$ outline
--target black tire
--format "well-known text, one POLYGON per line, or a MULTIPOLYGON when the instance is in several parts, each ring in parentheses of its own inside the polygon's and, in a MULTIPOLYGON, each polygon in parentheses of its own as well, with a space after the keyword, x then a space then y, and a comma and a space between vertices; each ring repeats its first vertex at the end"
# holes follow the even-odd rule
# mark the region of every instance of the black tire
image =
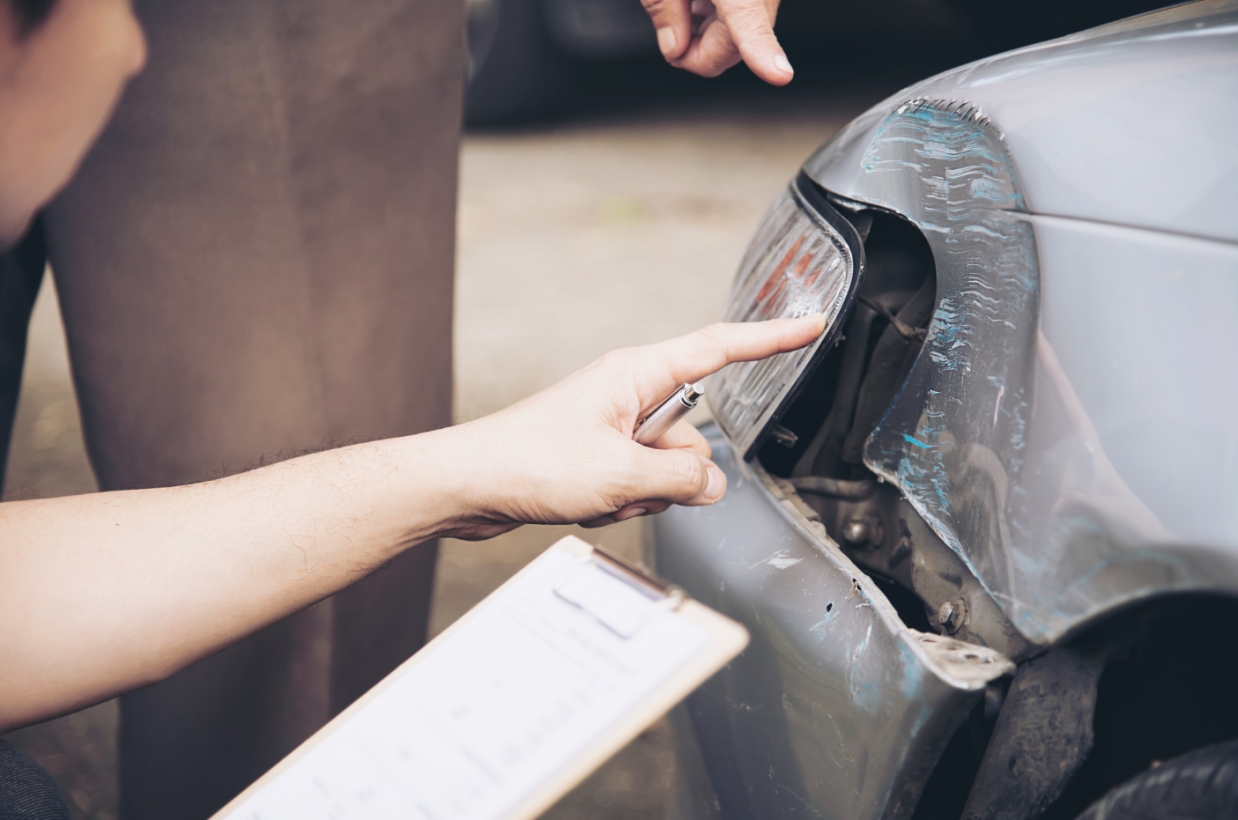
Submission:
POLYGON ((558 92, 561 59, 551 43, 539 0, 492 0, 471 5, 468 31, 469 73, 465 104, 465 121, 467 125, 492 124, 515 120, 545 111, 554 100, 558 92))
POLYGON ((1229 741, 1193 751, 1148 770, 1113 789, 1081 815, 1077 820, 1221 820, 1225 818, 1238 818, 1238 741, 1229 741))

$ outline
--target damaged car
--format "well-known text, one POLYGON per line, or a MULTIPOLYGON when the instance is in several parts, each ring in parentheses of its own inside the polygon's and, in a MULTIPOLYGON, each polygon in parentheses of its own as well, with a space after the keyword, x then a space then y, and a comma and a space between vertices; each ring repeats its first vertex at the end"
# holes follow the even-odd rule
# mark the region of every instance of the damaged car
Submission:
POLYGON ((725 369, 707 387, 715 423, 704 429, 730 482, 727 498, 713 507, 677 508, 655 518, 648 559, 660 575, 748 627, 750 648, 671 714, 678 768, 673 816, 698 818, 1222 818, 1238 813, 1238 309, 1238 3, 1202 2, 1163 10, 964 66, 902 91, 847 125, 811 157, 770 208, 740 265, 725 318, 736 322, 824 311, 828 332, 811 348, 725 369))

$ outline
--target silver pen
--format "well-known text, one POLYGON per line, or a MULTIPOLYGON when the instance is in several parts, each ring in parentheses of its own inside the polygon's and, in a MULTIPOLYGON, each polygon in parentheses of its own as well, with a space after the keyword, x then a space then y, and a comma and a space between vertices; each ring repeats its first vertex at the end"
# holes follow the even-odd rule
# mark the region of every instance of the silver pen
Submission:
POLYGON ((685 383, 648 415, 638 423, 633 433, 633 437, 636 442, 643 445, 650 445, 659 438, 696 406, 704 393, 704 383, 698 382, 693 384, 685 383))

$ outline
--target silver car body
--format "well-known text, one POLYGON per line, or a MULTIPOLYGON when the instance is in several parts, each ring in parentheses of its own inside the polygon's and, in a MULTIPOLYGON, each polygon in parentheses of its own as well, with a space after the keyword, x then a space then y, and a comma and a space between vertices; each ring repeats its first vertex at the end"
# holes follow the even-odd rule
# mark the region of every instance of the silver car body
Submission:
POLYGON ((899 491, 926 532, 908 536, 942 541, 962 561, 1017 632, 1008 646, 978 647, 908 629, 879 590, 830 538, 789 484, 737 459, 714 429, 715 454, 731 480, 729 496, 715 508, 677 509, 657 518, 652 559, 659 573, 750 628, 752 646, 674 716, 685 786, 678 808, 689 816, 908 817, 942 748, 989 681, 1013 668, 1003 653, 1027 655, 1078 633, 1107 614, 1171 593, 1238 593, 1238 49, 1238 3, 1207 2, 1173 8, 964 66, 902 91, 853 121, 806 162, 804 173, 839 199, 901 214, 924 232, 936 265, 938 301, 925 344, 903 388, 865 446, 865 465, 899 491))

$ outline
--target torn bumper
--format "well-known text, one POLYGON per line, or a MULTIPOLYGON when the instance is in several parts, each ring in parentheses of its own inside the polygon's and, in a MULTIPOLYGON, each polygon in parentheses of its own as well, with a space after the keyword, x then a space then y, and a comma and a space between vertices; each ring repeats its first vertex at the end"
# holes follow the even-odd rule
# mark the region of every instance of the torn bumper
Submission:
POLYGON ((1013 665, 997 652, 906 628, 884 596, 826 535, 809 510, 756 467, 738 463, 716 427, 704 428, 730 484, 727 498, 713 507, 674 509, 654 519, 653 561, 660 575, 685 588, 693 597, 744 624, 752 635, 749 649, 690 697, 675 720, 683 765, 694 804, 713 808, 728 817, 806 816, 854 820, 909 817, 937 758, 990 680, 1013 671, 1013 665))

